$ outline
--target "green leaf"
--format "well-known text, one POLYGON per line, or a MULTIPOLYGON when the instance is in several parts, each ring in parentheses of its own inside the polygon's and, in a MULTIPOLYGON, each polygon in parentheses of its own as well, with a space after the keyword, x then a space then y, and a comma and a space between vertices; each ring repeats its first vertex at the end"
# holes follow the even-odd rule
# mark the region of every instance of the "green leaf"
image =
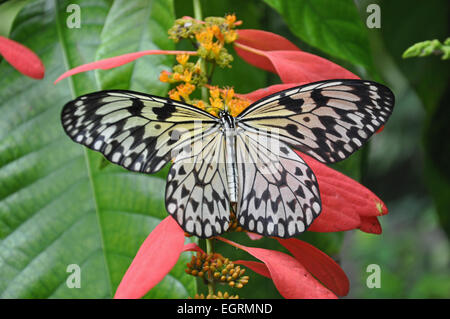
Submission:
POLYGON ((424 141, 426 153, 424 166, 426 183, 434 200, 435 207, 440 220, 440 224, 449 237, 450 235, 450 216, 448 212, 450 211, 450 197, 447 195, 450 194, 450 168, 448 164, 448 160, 450 155, 450 148, 442 145, 442 138, 450 135, 450 127, 447 122, 450 116, 450 110, 446 104, 449 94, 442 98, 442 102, 433 115, 428 119, 425 131, 424 141))
MULTIPOLYGON (((106 20, 101 35, 101 42, 96 55, 96 60, 107 58, 132 52, 157 49, 174 50, 174 42, 168 38, 167 31, 173 24, 174 18, 174 10, 172 1, 159 0, 154 1, 141 0, 137 1, 115 0, 106 20)), ((157 80, 161 71, 170 67, 174 61, 173 56, 155 55, 144 57, 121 67, 103 71, 97 71, 103 89, 127 89, 159 95, 164 95, 167 91, 168 85, 157 80)))
POLYGON ((430 54, 441 55, 442 53, 442 60, 446 60, 450 58, 450 38, 447 38, 443 45, 438 39, 422 41, 415 44, 406 49, 402 56, 403 58, 418 57, 422 57, 432 55, 430 54))
MULTIPOLYGON (((2 114, 0 118, 0 298, 111 298, 141 244, 151 231, 167 214, 164 207, 165 180, 157 176, 132 173, 112 164, 100 170, 102 156, 71 141, 63 132, 59 117, 63 104, 79 95, 106 87, 112 88, 116 82, 122 88, 159 88, 155 93, 164 94, 164 88, 159 86, 157 78, 148 77, 143 84, 137 72, 114 72, 114 76, 95 76, 94 72, 83 73, 53 85, 53 81, 67 69, 95 60, 98 47, 107 55, 105 39, 114 39, 114 29, 131 34, 152 34, 151 38, 143 38, 144 44, 164 49, 167 25, 174 20, 171 0, 137 1, 123 3, 130 15, 120 11, 122 3, 107 1, 48 1, 40 0, 27 5, 17 18, 12 35, 13 39, 28 46, 41 57, 46 67, 46 77, 41 82, 24 77, 3 61, 0 65, 0 110, 2 114), (74 2, 80 5, 82 23, 80 29, 69 29, 66 25, 66 6, 74 2), (81 266, 81 288, 68 288, 65 281, 69 275, 66 270, 71 263, 81 266), (148 15, 136 14, 147 9, 148 15), (106 20, 115 25, 104 26, 106 20)), ((196 293, 196 281, 182 273, 190 255, 184 253, 178 263, 160 284, 150 291, 147 297, 185 298, 196 293)), ((143 57, 139 62, 144 71, 169 67, 168 61, 143 57)), ((126 43, 122 37, 123 50, 131 52, 137 49, 133 41, 126 43)), ((121 70, 130 70, 129 64, 121 70)))
POLYGON ((10 33, 13 24, 16 17, 22 9, 30 0, 14 0, 12 1, 8 1, 4 3, 0 4, 0 36, 8 37, 10 33))
POLYGON ((367 36, 367 28, 362 22, 353 0, 347 0, 336 1, 332 0, 300 0, 296 1, 284 0, 263 0, 281 14, 293 33, 310 45, 332 56, 366 68, 369 72, 373 72, 373 64, 370 52, 371 52, 367 36))
POLYGON ((379 4, 383 8, 382 15, 382 29, 381 35, 383 39, 383 43, 402 72, 416 91, 428 112, 432 112, 439 104, 442 94, 446 91, 450 77, 450 72, 448 72, 448 62, 438 58, 416 59, 403 59, 402 55, 405 50, 413 44, 428 38, 443 39, 448 38, 448 24, 449 18, 447 13, 450 7, 450 2, 445 0, 425 1, 420 1, 411 6, 411 1, 405 0, 400 0, 394 1, 384 0, 379 4), (407 14, 404 9, 408 7, 407 14), (400 18, 402 23, 398 24, 400 18))

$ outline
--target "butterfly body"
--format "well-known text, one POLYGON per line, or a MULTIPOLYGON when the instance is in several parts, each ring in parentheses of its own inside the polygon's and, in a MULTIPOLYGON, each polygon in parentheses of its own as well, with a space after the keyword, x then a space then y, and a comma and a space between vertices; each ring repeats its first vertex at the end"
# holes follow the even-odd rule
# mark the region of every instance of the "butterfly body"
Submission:
POLYGON ((230 115, 229 111, 221 111, 218 113, 221 125, 221 129, 225 139, 227 180, 230 200, 234 204, 237 200, 237 175, 236 156, 235 152, 236 146, 236 122, 234 117, 230 115))
POLYGON ((394 96, 388 88, 375 82, 360 80, 327 80, 308 84, 279 92, 255 102, 234 118, 225 110, 214 116, 189 104, 133 91, 116 90, 96 92, 82 96, 66 104, 61 115, 62 125, 69 137, 75 141, 101 153, 109 160, 129 170, 144 173, 153 173, 161 169, 167 162, 173 162, 167 178, 166 193, 166 209, 186 232, 203 238, 218 235, 226 231, 230 224, 230 212, 233 208, 238 222, 245 229, 267 236, 289 238, 305 231, 322 211, 319 184, 313 172, 297 152, 302 152, 324 163, 332 163, 345 159, 361 147, 366 140, 388 120, 394 105, 394 96))

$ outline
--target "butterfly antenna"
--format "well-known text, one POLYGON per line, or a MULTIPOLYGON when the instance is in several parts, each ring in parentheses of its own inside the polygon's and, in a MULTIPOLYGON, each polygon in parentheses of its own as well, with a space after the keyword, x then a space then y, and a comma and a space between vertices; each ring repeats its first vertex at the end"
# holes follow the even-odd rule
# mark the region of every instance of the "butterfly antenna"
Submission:
POLYGON ((224 106, 224 110, 227 112, 229 112, 229 108, 227 103, 226 102, 226 98, 228 95, 229 88, 227 88, 225 93, 227 94, 225 94, 224 103, 225 101, 224 106))

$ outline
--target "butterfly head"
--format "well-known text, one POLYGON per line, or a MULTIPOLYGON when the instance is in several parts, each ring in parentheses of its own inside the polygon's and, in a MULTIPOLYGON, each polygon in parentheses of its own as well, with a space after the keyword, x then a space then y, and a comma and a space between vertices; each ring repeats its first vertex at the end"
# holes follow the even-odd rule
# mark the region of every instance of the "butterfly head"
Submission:
POLYGON ((218 115, 223 127, 226 128, 234 128, 236 127, 235 118, 226 110, 221 110, 218 115))
POLYGON ((231 116, 229 112, 227 111, 229 110, 220 110, 218 114, 219 119, 220 118, 222 118, 226 117, 231 116))

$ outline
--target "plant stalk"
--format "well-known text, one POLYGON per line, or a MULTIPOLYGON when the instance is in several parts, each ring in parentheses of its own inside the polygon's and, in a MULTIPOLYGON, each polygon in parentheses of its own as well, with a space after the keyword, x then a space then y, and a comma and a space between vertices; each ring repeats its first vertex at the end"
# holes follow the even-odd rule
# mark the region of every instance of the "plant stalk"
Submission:
MULTIPOLYGON (((199 21, 203 19, 202 15, 202 11, 201 7, 200 0, 193 0, 194 18, 199 21)), ((204 102, 208 102, 208 92, 206 87, 202 87, 201 90, 201 97, 204 102)), ((201 58, 199 58, 200 67, 202 71, 206 73, 206 67, 205 60, 201 58)))
MULTIPOLYGON (((208 255, 214 253, 214 239, 212 238, 208 239, 206 239, 206 247, 207 253, 208 255)), ((215 291, 214 282, 209 280, 207 285, 208 287, 208 294, 210 295, 214 295, 215 291)))

